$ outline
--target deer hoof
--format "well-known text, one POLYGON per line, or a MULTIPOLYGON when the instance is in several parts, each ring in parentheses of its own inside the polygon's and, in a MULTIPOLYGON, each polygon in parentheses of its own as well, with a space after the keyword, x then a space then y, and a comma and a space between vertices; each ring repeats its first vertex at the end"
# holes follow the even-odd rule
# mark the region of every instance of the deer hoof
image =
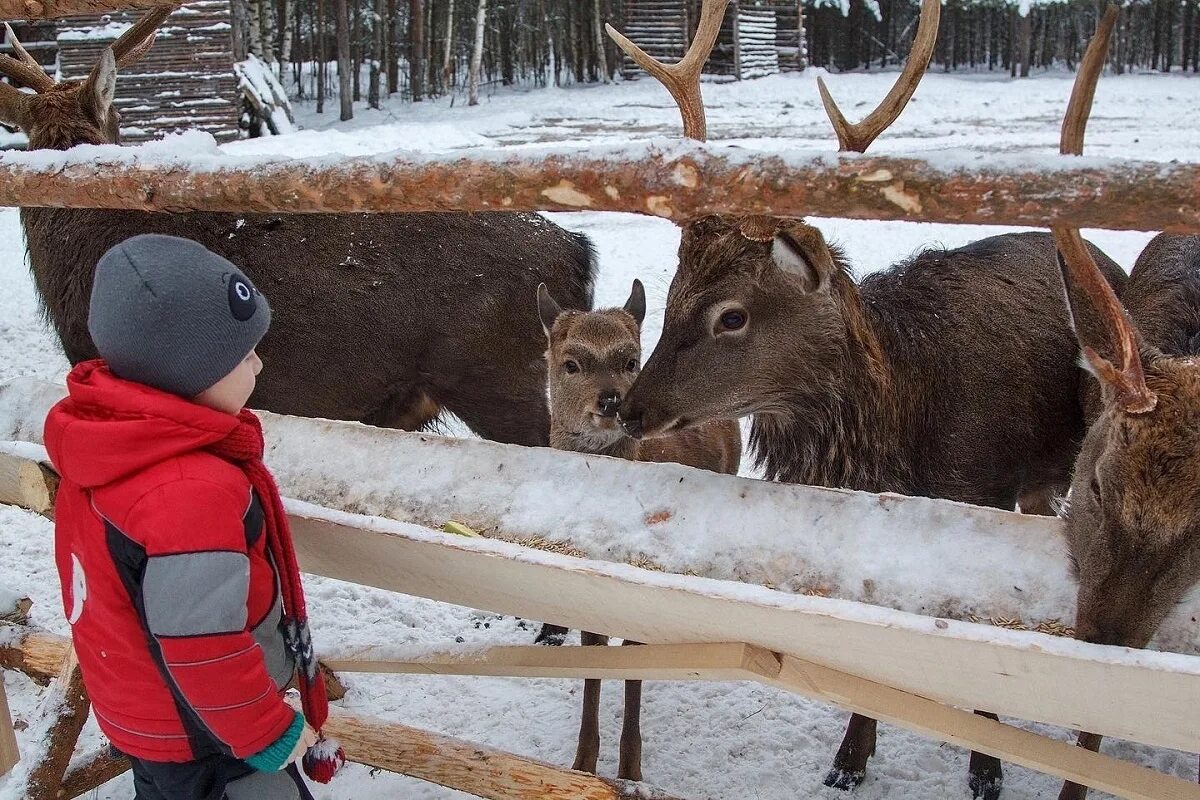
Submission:
POLYGON ((1002 776, 998 775, 993 776, 985 774, 980 775, 972 774, 969 779, 969 785, 974 800, 999 800, 1003 786, 1002 776))
POLYGON ((846 791, 852 790, 861 784, 865 778, 865 771, 850 770, 834 767, 827 774, 824 780, 824 786, 846 791))

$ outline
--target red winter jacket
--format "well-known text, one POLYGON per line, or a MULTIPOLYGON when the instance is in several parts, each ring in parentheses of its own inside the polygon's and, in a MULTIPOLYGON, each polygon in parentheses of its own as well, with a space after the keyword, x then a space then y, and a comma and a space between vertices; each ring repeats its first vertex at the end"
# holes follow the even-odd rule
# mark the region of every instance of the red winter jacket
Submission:
POLYGON ((47 418, 44 439, 52 461, 62 478, 56 503, 56 562, 82 676, 102 730, 117 748, 131 756, 161 762, 185 762, 218 752, 246 759, 280 739, 295 717, 280 695, 293 676, 294 664, 280 631, 281 605, 277 578, 265 548, 262 508, 242 470, 203 449, 226 436, 238 424, 235 417, 114 376, 102 361, 79 363, 68 377, 69 397, 57 404, 47 418))

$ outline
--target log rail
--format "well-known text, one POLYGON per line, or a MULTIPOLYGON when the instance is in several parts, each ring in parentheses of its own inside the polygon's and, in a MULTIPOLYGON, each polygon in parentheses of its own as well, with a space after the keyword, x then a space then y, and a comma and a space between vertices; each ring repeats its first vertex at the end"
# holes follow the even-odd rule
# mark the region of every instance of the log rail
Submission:
POLYGON ((143 148, 89 147, 66 153, 8 153, 0 156, 0 205, 183 211, 311 213, 453 211, 611 211, 641 213, 680 220, 715 212, 1041 227, 1060 225, 1118 230, 1200 231, 1200 165, 1054 156, 984 156, 968 152, 927 157, 809 153, 774 155, 712 145, 681 143, 661 148, 653 144, 583 150, 562 149, 478 150, 435 156, 390 155, 340 159, 297 159, 232 156, 217 152, 194 156, 150 157, 143 148))

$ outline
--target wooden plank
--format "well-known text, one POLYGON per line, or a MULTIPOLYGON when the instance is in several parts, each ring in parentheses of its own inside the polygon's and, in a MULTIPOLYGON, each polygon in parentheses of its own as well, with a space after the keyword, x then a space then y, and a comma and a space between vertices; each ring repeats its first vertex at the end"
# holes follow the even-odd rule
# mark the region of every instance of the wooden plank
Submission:
POLYGON ((1194 201, 1200 181, 1200 163, 1160 163, 1053 156, 983 156, 956 164, 941 155, 904 157, 822 153, 789 156, 728 149, 718 144, 680 143, 664 150, 647 143, 562 153, 562 145, 485 153, 475 150, 416 159, 403 155, 296 159, 237 156, 142 156, 138 147, 90 150, 85 161, 75 153, 0 153, 0 205, 295 213, 356 212, 592 210, 644 213, 679 220, 710 213, 741 213, 1045 227, 1051 225, 1139 230, 1200 231, 1200 205, 1194 201))
POLYGON ((741 643, 709 643, 677 645, 653 645, 642 647, 577 647, 503 646, 468 652, 456 651, 429 654, 415 661, 387 657, 386 648, 366 648, 345 653, 323 654, 322 663, 336 672, 492 676, 534 678, 645 680, 695 680, 718 681, 746 680, 751 676, 776 677, 779 671, 779 659, 769 651, 741 643))
POLYGON ((637 784, 620 781, 612 781, 589 774, 573 771, 478 744, 402 725, 350 714, 332 707, 323 732, 341 742, 349 759, 355 762, 407 775, 481 797, 497 800, 619 800, 648 797, 637 784))
POLYGON ((39 463, 15 454, 0 451, 0 503, 15 505, 49 517, 53 510, 53 492, 56 488, 57 484, 52 472, 39 463))
MULTIPOLYGON (((70 640, 64 637, 47 632, 28 629, 17 629, 19 636, 6 635, 0 646, 0 668, 20 671, 38 683, 44 686, 49 684, 50 680, 58 675, 71 647, 70 640)), ((10 626, 0 626, 0 630, 8 634, 15 630, 10 626)))
POLYGON ((1173 655, 1178 672, 1142 666, 1138 654, 1028 634, 1039 645, 1009 643, 999 634, 967 639, 961 625, 953 635, 943 633, 952 623, 879 610, 875 622, 846 615, 848 604, 812 597, 798 597, 747 586, 649 572, 633 573, 628 567, 566 558, 481 540, 438 534, 383 520, 352 520, 351 515, 325 514, 311 507, 291 517, 302 568, 311 573, 470 607, 551 622, 576 629, 600 631, 650 644, 744 641, 942 702, 1194 752, 1200 751, 1200 734, 1192 711, 1200 705, 1200 659, 1173 655))
POLYGON ((1200 796, 1200 785, 1011 726, 790 656, 784 656, 779 677, 760 681, 910 729, 918 733, 995 756, 1003 760, 1031 768, 1123 797, 1139 800, 1197 800, 1200 796))
POLYGON ((21 759, 2 675, 0 675, 0 777, 6 776, 21 759))
POLYGON ((107 746, 80 759, 79 765, 69 769, 63 780, 60 796, 64 798, 76 798, 88 793, 126 772, 132 767, 129 760, 123 756, 114 756, 107 746))
POLYGON ((74 650, 70 647, 63 661, 57 679, 40 703, 41 721, 49 723, 46 738, 46 748, 41 760, 29 773, 26 797, 30 800, 57 800, 80 733, 89 715, 90 706, 74 650))

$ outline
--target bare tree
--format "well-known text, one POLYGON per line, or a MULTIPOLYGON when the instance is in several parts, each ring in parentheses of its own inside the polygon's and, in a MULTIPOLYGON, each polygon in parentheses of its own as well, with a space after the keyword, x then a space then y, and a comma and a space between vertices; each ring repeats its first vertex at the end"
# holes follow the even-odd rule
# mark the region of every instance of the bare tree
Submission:
POLYGON ((479 0, 476 22, 475 36, 469 74, 469 105, 473 106, 478 104, 478 91, 482 59, 485 30, 487 0, 479 0))
POLYGON ((279 58, 280 64, 279 71, 282 78, 284 66, 292 60, 292 53, 296 21, 296 0, 279 0, 282 4, 282 11, 283 25, 281 35, 281 42, 279 58))
POLYGON ((343 122, 353 118, 352 73, 348 8, 346 0, 334 0, 336 32, 340 109, 340 118, 343 122))
POLYGON ((373 36, 370 69, 370 80, 368 92, 368 103, 371 108, 380 108, 380 89, 381 67, 384 56, 384 51, 387 5, 387 0, 375 0, 375 11, 372 23, 373 36))
POLYGON ((454 11, 455 5, 454 0, 447 0, 448 8, 446 26, 446 34, 443 53, 443 60, 441 70, 441 80, 443 87, 452 88, 451 71, 454 46, 454 11))
POLYGON ((409 36, 410 42, 410 88, 413 102, 419 102, 423 95, 424 59, 424 23, 423 0, 410 0, 409 36))
POLYGON ((601 80, 605 83, 609 83, 609 75, 605 48, 606 46, 603 30, 602 0, 593 0, 593 31, 596 56, 601 80))

